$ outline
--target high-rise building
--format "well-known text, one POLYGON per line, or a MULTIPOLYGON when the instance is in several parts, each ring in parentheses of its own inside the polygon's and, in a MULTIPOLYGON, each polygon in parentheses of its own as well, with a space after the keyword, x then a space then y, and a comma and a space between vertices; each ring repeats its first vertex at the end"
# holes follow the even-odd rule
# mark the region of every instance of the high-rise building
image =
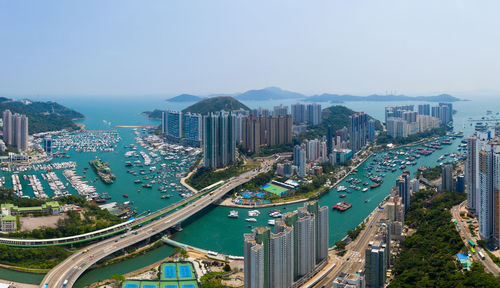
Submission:
POLYGON ((201 143, 202 139, 202 132, 203 118, 200 114, 196 114, 186 113, 183 116, 183 122, 182 120, 183 128, 183 137, 188 140, 197 141, 201 143))
POLYGON ((459 174, 461 175, 457 175, 457 178, 455 190, 460 193, 465 193, 465 175, 463 174, 459 174))
POLYGON ((17 113, 13 114, 8 110, 3 111, 3 134, 5 144, 11 145, 16 147, 20 151, 25 151, 28 147, 28 139, 29 135, 28 126, 28 117, 17 113))
POLYGON ((306 163, 307 159, 306 154, 306 149, 299 147, 297 164, 298 170, 298 174, 299 178, 303 178, 305 177, 307 173, 306 168, 306 163))
POLYGON ((478 174, 479 200, 476 204, 479 226, 479 232, 482 239, 488 242, 492 241, 495 246, 500 246, 500 180, 500 140, 499 138, 480 145, 478 155, 478 174))
POLYGON ((217 169, 225 167, 231 163, 235 162, 236 158, 235 149, 236 145, 234 131, 234 122, 235 124, 234 116, 229 112, 220 111, 203 116, 203 144, 204 166, 210 169, 217 169))
POLYGON ((477 143, 478 139, 476 136, 472 136, 467 139, 467 149, 465 167, 465 174, 467 189, 467 207, 470 212, 475 213, 477 208, 478 187, 477 183, 478 173, 478 164, 477 160, 478 154, 477 143))
POLYGON ((366 145, 367 129, 366 131, 367 125, 367 118, 365 112, 359 112, 350 116, 349 119, 350 124, 349 126, 350 148, 354 154, 355 153, 362 149, 366 145))
POLYGON ((43 149, 47 154, 47 155, 51 155, 52 153, 52 140, 51 136, 45 136, 42 141, 42 145, 43 149))
POLYGON ((321 123, 321 106, 320 104, 312 103, 314 104, 309 104, 307 105, 306 114, 306 122, 309 124, 313 125, 317 125, 321 123))
POLYGON ((421 104, 423 105, 418 105, 418 114, 421 115, 425 115, 430 116, 430 104, 421 104))
POLYGON ((167 127, 165 128, 166 132, 167 135, 173 137, 180 139, 182 136, 182 112, 180 111, 166 111, 165 110, 167 127))
POLYGON ((410 205, 410 175, 408 171, 404 171, 401 177, 400 178, 396 180, 396 185, 398 189, 398 194, 402 199, 402 201, 405 207, 405 214, 408 210, 410 205))
POLYGON ((327 137, 326 141, 327 149, 327 154, 328 158, 329 156, 332 152, 334 147, 333 143, 334 141, 334 131, 332 126, 330 125, 328 125, 327 130, 327 137))
POLYGON ((277 117, 280 116, 285 116, 289 114, 288 109, 290 107, 281 104, 278 106, 274 106, 274 111, 273 116, 277 117))
POLYGON ((387 243, 387 234, 390 238, 390 227, 386 223, 382 223, 380 229, 386 230, 381 233, 377 235, 375 240, 370 242, 369 246, 365 251, 365 273, 366 287, 385 287, 387 269, 388 269, 390 262, 390 239, 387 243))
POLYGON ((261 130, 259 118, 252 116, 243 119, 242 128, 242 145, 245 150, 249 152, 256 153, 260 152, 261 141, 260 137, 261 135, 261 130))
POLYGON ((253 234, 244 234, 244 265, 245 287, 286 288, 303 283, 304 277, 309 274, 319 265, 327 260, 328 252, 328 207, 317 207, 317 201, 307 203, 302 207, 293 212, 286 213, 283 219, 276 220, 274 233, 267 227, 259 227, 252 230, 253 234))
POLYGON ((3 113, 3 138, 6 145, 13 145, 13 140, 12 121, 12 114, 10 110, 4 110, 3 113))
POLYGON ((443 118, 445 123, 443 124, 446 124, 450 122, 453 122, 453 107, 452 103, 439 103, 439 106, 442 107, 443 118))
POLYGON ((277 117, 271 116, 266 117, 262 116, 257 117, 251 116, 243 119, 242 130, 242 140, 244 149, 250 152, 258 152, 261 146, 272 146, 284 144, 288 144, 292 142, 292 120, 290 115, 280 116, 277 117))
POLYGON ((300 124, 305 122, 306 118, 306 106, 303 104, 298 103, 296 104, 292 104, 291 107, 292 119, 294 124, 300 124))
POLYGON ((453 167, 451 164, 447 164, 442 166, 441 189, 441 191, 453 191, 453 167))
POLYGON ((375 121, 372 119, 371 118, 368 122, 368 141, 373 142, 375 139, 375 121))

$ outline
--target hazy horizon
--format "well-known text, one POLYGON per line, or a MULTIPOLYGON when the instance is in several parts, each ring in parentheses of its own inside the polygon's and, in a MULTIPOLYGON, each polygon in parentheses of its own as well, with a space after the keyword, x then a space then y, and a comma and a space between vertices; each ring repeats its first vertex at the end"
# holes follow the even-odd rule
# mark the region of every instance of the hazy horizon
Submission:
POLYGON ((172 97, 184 93, 196 95, 231 94, 273 86, 307 95, 327 93, 360 95, 381 94, 403 94, 409 96, 425 96, 448 94, 461 98, 492 97, 500 94, 500 82, 496 80, 500 71, 500 20, 495 13, 500 10, 499 1, 461 1, 457 0, 412 2, 392 0, 382 1, 318 1, 313 4, 299 1, 254 1, 250 2, 218 1, 151 1, 138 3, 134 1, 92 1, 83 2, 37 1, 0 1, 0 95, 31 98, 38 95, 75 96, 87 95, 172 97))

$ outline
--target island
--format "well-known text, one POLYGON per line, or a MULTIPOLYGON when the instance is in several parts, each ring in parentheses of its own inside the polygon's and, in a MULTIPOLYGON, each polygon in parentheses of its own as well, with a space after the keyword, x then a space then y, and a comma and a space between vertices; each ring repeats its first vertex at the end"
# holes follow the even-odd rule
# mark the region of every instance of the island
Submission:
POLYGON ((211 112, 222 111, 220 110, 230 111, 239 110, 241 109, 249 111, 251 109, 236 99, 232 97, 228 96, 218 96, 216 97, 209 98, 198 102, 182 110, 183 113, 196 113, 204 115, 211 112))
POLYGON ((75 120, 82 119, 86 116, 78 112, 52 101, 42 102, 38 101, 24 100, 17 101, 4 97, 0 97, 0 111, 9 110, 13 113, 17 113, 25 115, 29 118, 29 134, 33 134, 50 131, 58 131, 64 129, 76 130, 80 128, 72 121, 75 120))

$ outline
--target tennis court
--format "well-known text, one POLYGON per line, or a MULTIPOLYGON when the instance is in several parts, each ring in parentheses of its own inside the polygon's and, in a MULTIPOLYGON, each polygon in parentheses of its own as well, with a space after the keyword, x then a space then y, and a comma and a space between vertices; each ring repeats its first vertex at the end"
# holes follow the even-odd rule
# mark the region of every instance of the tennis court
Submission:
POLYGON ((158 286, 154 284, 146 284, 142 285, 142 288, 158 288, 158 286))
POLYGON ((182 279, 191 278, 193 277, 192 274, 190 265, 178 265, 179 273, 179 278, 182 279))
POLYGON ((166 265, 163 267, 164 271, 164 279, 177 279, 176 268, 175 270, 175 265, 169 266, 171 265, 166 265))
POLYGON ((176 284, 178 283, 167 283, 169 284, 165 284, 161 287, 164 288, 176 288, 180 287, 176 284))
POLYGON ((280 196, 287 193, 290 190, 279 186, 269 183, 261 187, 264 191, 280 196))
POLYGON ((195 288, 195 285, 193 284, 181 284, 181 288, 195 288))
POLYGON ((127 283, 126 283, 124 287, 125 288, 139 288, 139 284, 127 283))

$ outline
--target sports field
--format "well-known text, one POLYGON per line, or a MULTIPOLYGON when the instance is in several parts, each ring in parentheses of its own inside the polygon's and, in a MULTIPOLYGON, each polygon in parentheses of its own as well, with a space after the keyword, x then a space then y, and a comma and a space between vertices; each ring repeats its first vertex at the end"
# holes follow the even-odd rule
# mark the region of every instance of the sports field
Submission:
POLYGON ((290 190, 279 186, 269 183, 265 185, 260 188, 267 192, 280 196, 283 194, 285 194, 290 190))

